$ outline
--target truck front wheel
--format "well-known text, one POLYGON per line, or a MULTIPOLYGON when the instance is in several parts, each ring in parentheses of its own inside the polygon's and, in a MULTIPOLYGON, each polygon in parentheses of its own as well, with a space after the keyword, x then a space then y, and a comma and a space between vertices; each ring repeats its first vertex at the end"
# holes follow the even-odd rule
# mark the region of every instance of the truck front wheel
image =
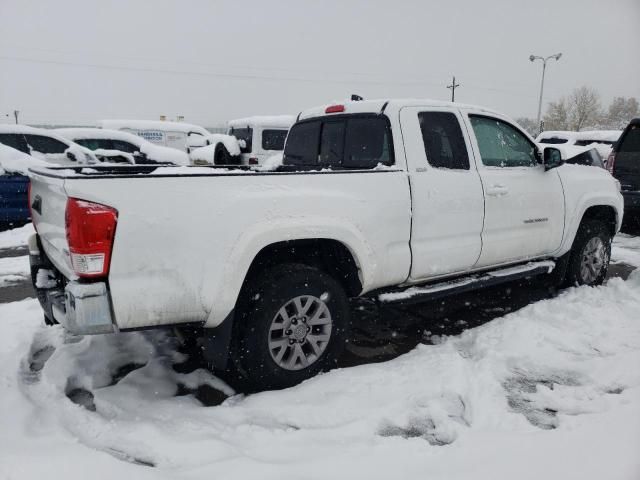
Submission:
POLYGON ((348 334, 349 320, 348 299, 341 285, 332 277, 319 269, 301 264, 282 264, 261 273, 247 288, 245 304, 238 313, 235 344, 232 348, 232 357, 239 371, 250 383, 252 387, 262 389, 285 388, 296 384, 336 365, 337 360, 343 349, 348 334))
POLYGON ((593 286, 602 284, 606 276, 610 259, 611 251, 612 236, 608 227, 605 223, 597 220, 586 220, 581 224, 576 235, 570 254, 566 275, 566 282, 568 286, 588 285, 593 286))

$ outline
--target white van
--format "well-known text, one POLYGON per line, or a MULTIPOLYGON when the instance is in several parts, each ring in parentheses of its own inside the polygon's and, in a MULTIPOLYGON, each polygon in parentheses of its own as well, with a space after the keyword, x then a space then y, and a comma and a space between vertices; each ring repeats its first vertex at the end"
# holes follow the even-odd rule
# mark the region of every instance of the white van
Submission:
POLYGON ((228 123, 228 134, 237 138, 240 144, 241 158, 241 164, 256 165, 262 164, 268 158, 283 151, 287 134, 290 128, 295 122, 295 116, 289 115, 281 115, 279 116, 256 116, 233 120, 228 123))
POLYGON ((103 120, 98 123, 101 128, 115 130, 120 130, 137 135, 154 144, 174 148, 189 153, 191 149, 209 145, 207 138, 210 134, 206 129, 200 126, 181 122, 142 120, 103 120))

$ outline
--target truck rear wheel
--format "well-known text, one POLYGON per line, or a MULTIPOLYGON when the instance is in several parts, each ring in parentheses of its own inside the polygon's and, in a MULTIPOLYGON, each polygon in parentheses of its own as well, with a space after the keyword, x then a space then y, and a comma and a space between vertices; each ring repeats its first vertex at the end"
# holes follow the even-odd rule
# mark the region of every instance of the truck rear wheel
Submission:
POLYGON ((596 220, 587 220, 582 222, 576 235, 570 254, 566 275, 566 283, 570 286, 588 285, 593 286, 602 284, 606 276, 610 259, 612 238, 609 227, 604 222, 596 220))
POLYGON ((348 335, 349 313, 347 297, 341 285, 332 277, 319 269, 301 264, 282 264, 265 271, 248 286, 245 305, 239 313, 232 359, 240 373, 249 381, 251 387, 260 389, 285 388, 296 384, 336 365, 337 359, 342 352, 348 335))

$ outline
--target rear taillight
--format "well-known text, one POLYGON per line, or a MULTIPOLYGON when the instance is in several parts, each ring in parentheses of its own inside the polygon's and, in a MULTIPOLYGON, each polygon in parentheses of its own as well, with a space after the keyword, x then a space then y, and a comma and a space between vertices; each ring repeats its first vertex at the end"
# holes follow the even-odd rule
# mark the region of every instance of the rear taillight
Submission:
POLYGON ((109 271, 110 261, 118 214, 117 210, 107 206, 70 197, 67 202, 65 217, 66 234, 70 252, 72 266, 75 272, 79 277, 88 278, 106 277, 109 271))
POLYGON ((615 157, 615 153, 611 152, 607 158, 606 167, 609 172, 609 173, 613 174, 614 172, 615 157))
POLYGON ((259 162, 258 158, 254 157, 252 157, 248 159, 248 164, 251 165, 258 165, 259 163, 259 162))

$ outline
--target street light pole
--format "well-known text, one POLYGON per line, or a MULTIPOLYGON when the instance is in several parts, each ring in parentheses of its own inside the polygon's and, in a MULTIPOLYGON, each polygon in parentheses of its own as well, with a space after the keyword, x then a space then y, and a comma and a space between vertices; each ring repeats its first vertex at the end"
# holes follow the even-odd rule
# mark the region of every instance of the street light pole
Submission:
POLYGON ((540 132, 542 131, 541 118, 541 113, 543 94, 545 75, 547 61, 553 58, 557 61, 562 57, 562 53, 556 53, 558 54, 551 55, 545 58, 540 56, 530 55, 529 59, 532 63, 536 60, 541 60, 543 63, 542 75, 541 80, 539 100, 538 110, 537 117, 537 124, 540 132))

